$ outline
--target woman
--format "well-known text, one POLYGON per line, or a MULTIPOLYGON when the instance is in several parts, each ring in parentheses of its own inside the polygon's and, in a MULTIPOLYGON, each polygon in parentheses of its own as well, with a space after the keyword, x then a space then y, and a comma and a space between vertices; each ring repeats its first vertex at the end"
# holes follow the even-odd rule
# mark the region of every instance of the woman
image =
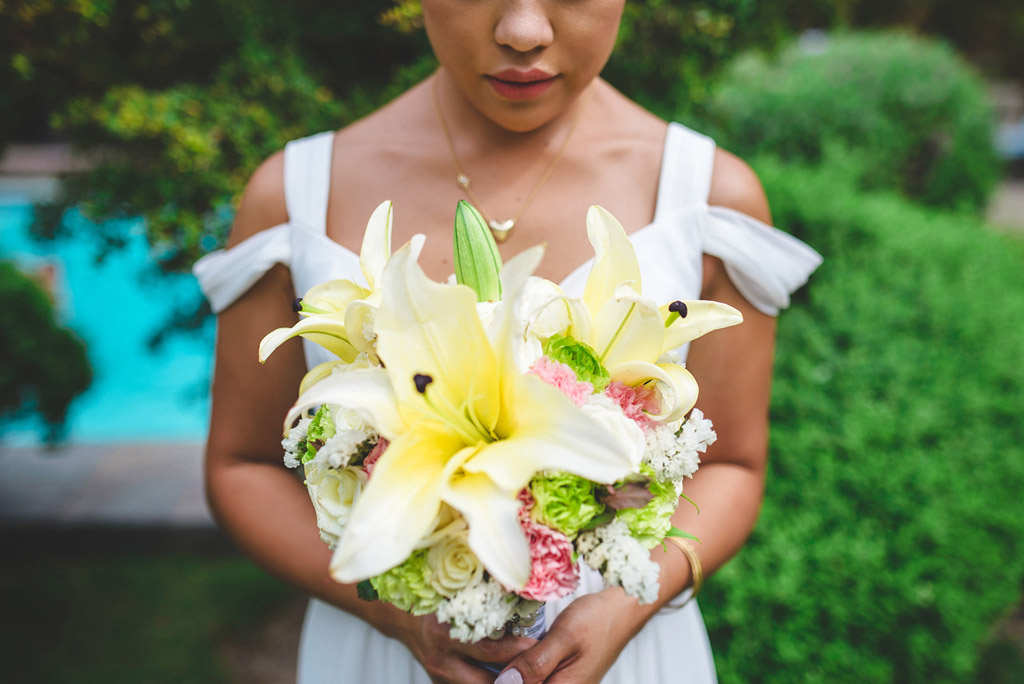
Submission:
POLYGON ((693 566, 675 545, 651 553, 662 569, 659 602, 643 607, 617 589, 603 590, 589 581, 590 593, 549 606, 550 633, 541 641, 512 637, 469 645, 452 641, 433 617, 415 618, 385 604, 360 602, 353 587, 334 583, 327 575, 329 552, 317 535, 314 513, 301 484, 281 466, 280 425, 305 369, 320 359, 297 343, 284 346, 263 368, 255 361, 258 342, 269 330, 294 324, 291 301, 315 283, 358 273, 355 256, 367 218, 381 199, 394 200, 396 245, 420 231, 428 235, 420 262, 428 274, 441 281, 452 271, 451 228, 456 201, 468 195, 509 237, 500 247, 504 259, 542 241, 549 245, 539 273, 578 295, 587 269, 580 263, 591 253, 583 223, 588 205, 602 204, 631 232, 645 278, 645 294, 659 300, 706 298, 725 302, 742 311, 746 323, 692 344, 687 365, 701 384, 700 408, 714 421, 719 438, 686 491, 702 508, 680 507, 673 522, 703 539, 698 561, 709 574, 738 551, 754 524, 761 500, 766 456, 767 416, 775 324, 773 315, 819 263, 816 253, 764 224, 771 220, 761 186, 748 167, 698 134, 657 119, 598 78, 614 44, 625 0, 422 0, 425 26, 441 66, 438 72, 382 109, 342 130, 298 141, 266 161, 250 179, 226 251, 205 259, 196 270, 219 317, 207 479, 210 503, 220 523, 259 564, 316 597, 305 620, 299 681, 490 682, 494 677, 471 661, 510 663, 497 682, 713 682, 714 670, 701 617, 694 603, 678 611, 663 608, 693 582, 693 566))

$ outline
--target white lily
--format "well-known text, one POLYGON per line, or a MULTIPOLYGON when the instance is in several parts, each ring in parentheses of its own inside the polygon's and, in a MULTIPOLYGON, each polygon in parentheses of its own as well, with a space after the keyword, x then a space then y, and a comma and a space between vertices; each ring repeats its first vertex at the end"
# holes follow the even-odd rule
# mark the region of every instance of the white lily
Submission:
POLYGON ((475 293, 466 286, 440 284, 429 280, 415 261, 415 250, 407 246, 396 252, 384 272, 381 303, 376 313, 377 348, 385 367, 332 374, 302 394, 285 421, 287 426, 306 409, 327 403, 354 411, 390 441, 353 512, 329 568, 337 581, 352 582, 374 576, 404 561, 424 536, 430 533, 443 502, 460 512, 469 525, 468 544, 490 574, 508 588, 522 588, 528 579, 531 565, 528 545, 517 519, 517 494, 537 472, 549 469, 565 470, 600 483, 612 483, 637 470, 644 446, 608 424, 606 417, 588 413, 539 377, 522 374, 515 365, 515 344, 522 335, 519 307, 524 286, 542 256, 543 248, 530 249, 506 264, 502 272, 503 305, 488 337, 477 314, 475 293))
MULTIPOLYGON (((368 222, 360 252, 360 266, 366 281, 366 287, 344 278, 312 287, 301 300, 303 318, 292 327, 276 329, 264 337, 259 347, 259 358, 262 363, 285 341, 299 335, 322 346, 336 355, 344 363, 352 363, 360 353, 373 354, 372 324, 374 311, 379 298, 379 286, 383 272, 391 255, 392 203, 386 200, 375 209, 368 222)), ((320 369, 321 376, 330 369, 320 369)))
POLYGON ((599 206, 592 206, 587 213, 588 236, 595 251, 595 261, 586 283, 582 299, 568 299, 571 322, 569 332, 572 337, 587 344, 593 349, 613 380, 635 385, 654 382, 662 397, 662 411, 654 419, 667 422, 679 419, 695 405, 698 391, 697 383, 688 370, 678 364, 658 362, 664 353, 714 330, 742 323, 742 315, 735 308, 721 303, 704 300, 677 302, 658 307, 654 301, 641 295, 641 274, 633 247, 621 225, 609 212, 599 206))

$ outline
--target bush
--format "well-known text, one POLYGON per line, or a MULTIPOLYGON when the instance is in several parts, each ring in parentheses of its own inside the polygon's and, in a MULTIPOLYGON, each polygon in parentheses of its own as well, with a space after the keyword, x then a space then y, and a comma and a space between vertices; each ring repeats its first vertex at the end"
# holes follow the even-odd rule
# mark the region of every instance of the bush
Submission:
POLYGON ((836 34, 819 50, 792 45, 774 59, 747 53, 728 67, 708 109, 722 143, 743 156, 773 154, 787 160, 818 162, 826 148, 837 141, 856 147, 867 155, 863 183, 870 188, 897 188, 931 206, 982 208, 1001 171, 993 145, 994 117, 981 80, 945 45, 895 33, 836 34))
MULTIPOLYGON (((246 0, 244 9, 228 0, 144 2, 140 0, 116 0, 107 3, 85 2, 69 6, 47 5, 11 17, 11 43, 0 42, 0 61, 20 65, 17 74, 0 66, 0 78, 12 79, 11 98, 26 99, 33 87, 48 90, 39 96, 58 109, 50 121, 57 132, 75 140, 82 148, 103 150, 101 167, 66 183, 63 201, 38 213, 36 232, 44 236, 58 232, 64 210, 76 205, 113 249, 124 241, 116 219, 141 216, 165 270, 185 270, 199 255, 223 243, 244 184, 259 162, 290 139, 343 125, 379 106, 431 72, 435 65, 422 32, 397 30, 379 24, 386 3, 345 3, 330 5, 308 0, 284 4, 271 0, 246 0), (122 43, 138 48, 124 64, 111 64, 109 82, 67 57, 93 47, 103 63, 114 62, 122 43), (86 69, 88 88, 77 90, 66 83, 78 79, 77 68, 86 69), (29 75, 61 72, 66 78, 32 79, 29 75), (210 45, 210 33, 226 36, 222 45, 210 45), (52 39, 45 30, 60 27, 52 39), (196 51, 187 49, 194 38, 196 51)), ((617 51, 607 75, 612 82, 666 116, 706 96, 712 73, 738 45, 751 45, 762 34, 751 0, 705 0, 682 9, 667 0, 646 0, 628 4, 617 51)), ((405 29, 415 22, 416 2, 400 2, 391 16, 405 29)), ((0 3, 0 26, 6 15, 0 3)))
POLYGON ((723 681, 781 683, 891 682, 903 684, 971 681, 980 646, 995 621, 1017 601, 1024 574, 1024 444, 1019 416, 1024 415, 1024 326, 1024 272, 1021 245, 991 233, 973 217, 920 208, 889 192, 863 194, 854 186, 861 169, 838 166, 832 156, 822 168, 800 168, 762 159, 754 164, 764 179, 778 222, 825 254, 825 264, 781 320, 772 413, 771 461, 764 512, 747 548, 711 581, 703 604, 723 681))
POLYGON ((72 333, 56 323, 53 305, 47 296, 33 280, 20 272, 10 262, 0 261, 0 340, 0 435, 7 420, 32 412, 38 413, 46 427, 45 439, 52 441, 60 437, 70 402, 91 384, 92 374, 83 343, 72 333))

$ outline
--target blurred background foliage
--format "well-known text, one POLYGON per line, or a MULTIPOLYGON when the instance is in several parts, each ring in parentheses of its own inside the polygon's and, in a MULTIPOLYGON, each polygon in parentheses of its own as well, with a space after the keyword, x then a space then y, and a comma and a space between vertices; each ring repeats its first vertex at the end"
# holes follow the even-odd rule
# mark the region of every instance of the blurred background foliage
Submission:
POLYGON ((83 342, 60 324, 54 304, 41 284, 15 267, 12 262, 0 260, 0 346, 0 431, 0 437, 9 421, 33 412, 42 418, 46 441, 56 441, 60 436, 70 402, 89 387, 93 376, 83 342))
MULTIPOLYGON (((1024 5, 1014 0, 990 0, 969 6, 947 0, 784 0, 780 2, 635 0, 628 3, 618 46, 605 75, 612 83, 657 113, 708 131, 752 162, 765 183, 777 222, 822 251, 827 262, 780 322, 769 483, 764 513, 749 546, 711 581, 703 604, 723 682, 943 682, 1020 681, 1024 667, 1016 650, 1007 674, 981 658, 995 623, 1017 604, 1024 575, 1024 441, 1018 417, 1024 412, 1023 244, 988 229, 980 213, 1002 169, 992 150, 993 118, 982 76, 1024 80, 1024 5), (828 29, 827 33, 796 40, 807 28, 828 29)), ((66 207, 79 206, 111 249, 122 241, 115 218, 142 216, 162 268, 179 271, 224 240, 244 181, 259 162, 292 138, 340 126, 374 109, 434 68, 413 2, 334 3, 262 0, 41 0, 0 6, 0 141, 70 139, 94 155, 95 169, 67 179, 63 200, 38 212, 40 234, 56 233, 66 207)))
POLYGON ((921 206, 890 190, 863 191, 859 182, 870 154, 835 146, 815 165, 798 165, 763 156, 752 160, 766 187, 777 223, 820 250, 826 262, 791 310, 781 318, 772 407, 771 463, 764 511, 747 548, 714 578, 702 603, 723 681, 795 682, 977 682, 979 646, 991 637, 993 623, 1014 606, 1024 575, 1024 459, 1020 423, 1024 402, 1024 372, 1019 361, 1024 345, 1024 244, 988 230, 977 216, 921 206))
POLYGON ((983 210, 991 191, 1001 176, 1001 163, 993 148, 994 115, 984 83, 972 68, 948 46, 895 32, 808 36, 771 58, 749 52, 732 61, 718 80, 707 110, 709 123, 721 144, 745 157, 771 153, 787 161, 819 163, 829 145, 840 143, 856 148, 864 162, 861 183, 865 188, 894 188, 929 205, 983 210))
MULTIPOLYGON (((223 242, 246 179, 260 161, 294 137, 344 125, 387 101, 434 68, 425 37, 417 28, 418 2, 322 3, 309 0, 281 3, 270 0, 26 0, 0 3, 0 146, 15 139, 59 138, 73 140, 99 164, 92 172, 69 179, 63 199, 39 214, 36 229, 42 236, 59 232, 63 211, 73 204, 96 223, 111 248, 123 241, 111 219, 144 216, 161 267, 184 271, 200 254, 223 242)), ((1014 74, 1016 46, 1024 39, 1024 7, 1007 0, 992 0, 952 22, 952 2, 858 2, 711 0, 683 4, 669 0, 638 0, 627 3, 619 44, 605 75, 611 82, 662 117, 702 123, 708 120, 715 80, 727 60, 747 47, 771 48, 807 26, 834 27, 897 23, 939 33, 976 54, 997 73, 1014 74)), ((919 83, 895 104, 918 71, 934 78, 946 65, 964 71, 945 47, 908 46, 898 68, 890 68, 866 46, 848 45, 835 64, 854 53, 868 76, 850 76, 846 87, 859 87, 876 75, 885 79, 873 91, 875 109, 911 107, 920 119, 929 117, 930 106, 942 100, 942 122, 924 121, 938 137, 909 140, 898 158, 884 163, 890 177, 913 167, 911 192, 941 201, 957 180, 949 170, 985 131, 966 75, 941 86, 938 98, 919 83), (965 141, 941 137, 952 126, 967 132, 965 141), (974 121, 950 120, 974 115, 974 121)), ((753 81, 776 78, 781 70, 798 70, 782 89, 761 83, 761 103, 740 92, 750 112, 782 98, 797 104, 832 75, 801 67, 791 54, 776 66, 733 68, 734 91, 742 91, 753 81)), ((822 137, 862 133, 850 124, 851 107, 842 119, 809 129, 811 141, 793 148, 813 157, 822 137)), ((992 175, 984 160, 972 160, 970 189, 951 196, 978 204, 991 184, 992 175)), ((766 127, 755 141, 756 130, 727 136, 742 151, 790 143, 766 127)), ((735 98, 720 100, 714 112, 720 117, 737 115, 735 98)), ((828 89, 835 101, 847 96, 844 88, 828 89)), ((885 185, 885 172, 871 180, 885 185)), ((897 133, 917 131, 910 123, 897 133)), ((884 118, 861 125, 879 127, 884 118)))

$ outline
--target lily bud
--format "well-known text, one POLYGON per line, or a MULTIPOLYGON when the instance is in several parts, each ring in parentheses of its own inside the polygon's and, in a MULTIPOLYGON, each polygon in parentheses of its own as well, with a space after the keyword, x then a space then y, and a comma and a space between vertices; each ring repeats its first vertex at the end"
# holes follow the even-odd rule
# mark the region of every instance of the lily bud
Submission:
POLYGON ((456 210, 454 230, 454 263, 457 282, 468 286, 476 292, 478 301, 497 301, 501 299, 501 285, 500 281, 501 259, 494 239, 481 213, 467 202, 460 200, 456 210))

